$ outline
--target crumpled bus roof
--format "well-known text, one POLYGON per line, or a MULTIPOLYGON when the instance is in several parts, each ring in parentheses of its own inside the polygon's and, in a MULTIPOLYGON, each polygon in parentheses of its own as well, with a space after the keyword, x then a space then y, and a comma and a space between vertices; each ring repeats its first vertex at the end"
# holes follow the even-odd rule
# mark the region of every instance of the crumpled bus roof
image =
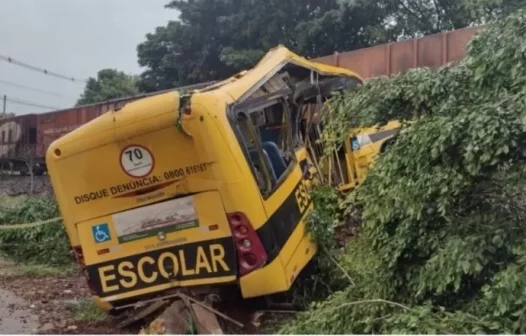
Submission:
POLYGON ((310 69, 323 75, 335 76, 340 75, 357 78, 361 81, 364 81, 358 74, 350 70, 342 68, 311 61, 294 53, 282 45, 272 49, 250 70, 244 71, 224 81, 211 86, 216 87, 221 91, 224 91, 230 95, 234 101, 242 100, 249 93, 258 88, 258 84, 263 84, 263 79, 268 79, 288 63, 292 63, 305 68, 310 69))

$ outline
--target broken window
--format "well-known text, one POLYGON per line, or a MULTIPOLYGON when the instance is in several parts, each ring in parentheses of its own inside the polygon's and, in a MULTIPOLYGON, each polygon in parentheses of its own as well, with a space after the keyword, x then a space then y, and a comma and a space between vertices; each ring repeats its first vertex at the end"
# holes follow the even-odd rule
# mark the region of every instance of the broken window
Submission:
POLYGON ((322 145, 318 143, 321 134, 320 115, 327 113, 323 108, 325 101, 333 95, 335 91, 342 91, 360 83, 358 79, 342 76, 325 76, 310 69, 291 63, 287 63, 275 75, 243 95, 232 111, 238 136, 259 187, 264 196, 270 195, 292 170, 292 166, 297 162, 295 151, 305 147, 309 150, 310 155, 321 156, 323 152, 322 145))
POLYGON ((242 136, 242 140, 252 166, 254 176, 263 195, 268 195, 284 178, 295 160, 294 154, 291 144, 291 133, 290 114, 285 97, 278 97, 271 99, 266 99, 269 97, 260 97, 256 100, 247 102, 238 108, 237 117, 237 123, 239 132, 242 136))

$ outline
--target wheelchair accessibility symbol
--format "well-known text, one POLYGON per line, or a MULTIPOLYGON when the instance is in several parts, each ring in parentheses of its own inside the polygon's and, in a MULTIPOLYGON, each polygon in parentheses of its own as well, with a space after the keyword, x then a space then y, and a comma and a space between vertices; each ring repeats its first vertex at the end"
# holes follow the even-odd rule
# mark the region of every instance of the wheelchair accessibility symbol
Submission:
POLYGON ((111 240, 108 224, 104 223, 105 224, 100 224, 92 227, 92 229, 93 237, 96 243, 100 243, 105 242, 111 240))

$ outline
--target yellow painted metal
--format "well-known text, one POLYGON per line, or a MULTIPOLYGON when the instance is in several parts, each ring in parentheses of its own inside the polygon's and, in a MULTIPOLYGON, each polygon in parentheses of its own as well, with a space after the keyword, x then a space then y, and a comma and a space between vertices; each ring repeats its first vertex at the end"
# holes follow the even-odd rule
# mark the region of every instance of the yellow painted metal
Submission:
MULTIPOLYGON (((306 180, 299 162, 309 162, 309 170, 316 173, 305 147, 296 148, 296 157, 284 178, 270 195, 262 195, 247 158, 228 116, 229 109, 246 100, 262 85, 285 66, 291 64, 328 76, 342 76, 361 80, 357 74, 349 70, 312 62, 291 52, 282 45, 268 53, 255 67, 209 87, 184 95, 176 91, 160 94, 129 103, 120 110, 107 113, 53 142, 46 153, 47 167, 71 245, 81 249, 90 279, 96 283, 95 301, 104 309, 111 309, 116 301, 135 298, 176 287, 237 283, 245 297, 261 296, 288 290, 297 276, 316 252, 316 248, 305 228, 305 217, 312 207, 308 193, 311 181, 306 180), (244 276, 238 275, 234 241, 226 213, 243 212, 257 232, 263 232, 271 225, 286 225, 291 229, 285 241, 278 244, 278 251, 270 251, 271 260, 259 269, 244 276), (140 229, 130 241, 125 239, 126 226, 120 218, 127 216, 133 220, 130 210, 153 211, 157 205, 181 198, 190 201, 195 212, 197 225, 174 231, 142 236, 140 229), (299 208, 301 215, 292 224, 284 205, 299 208), (138 167, 131 166, 133 155, 137 155, 138 167), (104 238, 97 241, 99 232, 104 238)), ((364 147, 355 157, 357 163, 370 160, 371 156, 364 147)))

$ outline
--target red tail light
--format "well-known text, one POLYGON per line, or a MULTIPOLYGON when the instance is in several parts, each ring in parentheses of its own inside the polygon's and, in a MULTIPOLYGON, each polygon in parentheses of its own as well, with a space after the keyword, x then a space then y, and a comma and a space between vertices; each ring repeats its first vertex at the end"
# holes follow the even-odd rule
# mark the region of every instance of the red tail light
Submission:
POLYGON ((83 251, 81 246, 73 246, 72 248, 78 263, 80 264, 87 281, 88 286, 90 290, 91 294, 96 294, 96 291, 93 283, 90 278, 86 268, 85 259, 84 261, 83 251))
POLYGON ((246 215, 240 212, 236 212, 227 215, 232 232, 237 251, 239 272, 241 276, 245 275, 262 266, 267 262, 267 254, 259 237, 246 216, 246 215))

